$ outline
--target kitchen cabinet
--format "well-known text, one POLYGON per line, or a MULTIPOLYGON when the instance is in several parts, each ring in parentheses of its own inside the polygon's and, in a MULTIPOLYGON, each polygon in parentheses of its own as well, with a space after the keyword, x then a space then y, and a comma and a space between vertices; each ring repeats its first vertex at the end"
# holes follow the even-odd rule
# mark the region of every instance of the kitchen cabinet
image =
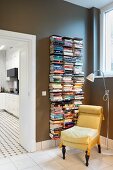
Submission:
POLYGON ((5 110, 10 113, 11 113, 17 117, 19 117, 19 95, 12 94, 8 93, 0 93, 0 110, 5 110))
POLYGON ((19 95, 11 94, 6 93, 5 100, 5 110, 9 112, 18 117, 19 117, 19 95))
POLYGON ((5 93, 0 93, 0 110, 4 110, 5 106, 5 93))

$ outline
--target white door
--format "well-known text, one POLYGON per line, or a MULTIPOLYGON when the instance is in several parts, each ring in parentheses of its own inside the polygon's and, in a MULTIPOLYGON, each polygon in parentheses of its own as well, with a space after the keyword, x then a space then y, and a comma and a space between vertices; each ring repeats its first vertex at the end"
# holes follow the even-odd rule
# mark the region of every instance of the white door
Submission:
POLYGON ((13 32, 4 30, 0 30, 0 38, 4 39, 4 41, 9 40, 13 41, 14 44, 16 40, 17 41, 21 41, 22 43, 25 42, 26 46, 26 48, 23 48, 20 53, 20 69, 19 74, 20 72, 19 79, 19 86, 20 84, 19 91, 20 89, 19 98, 19 105, 20 123, 19 121, 20 127, 20 144, 29 152, 37 151, 36 150, 36 36, 34 35, 25 34, 21 33, 13 32))
POLYGON ((34 133, 35 129, 36 129, 34 121, 34 117, 32 113, 33 113, 32 108, 32 94, 31 90, 32 82, 31 83, 32 75, 32 71, 31 66, 32 68, 32 63, 30 63, 30 54, 31 56, 29 49, 29 43, 27 43, 25 48, 21 49, 20 52, 20 59, 19 63, 20 67, 19 76, 19 104, 20 126, 20 143, 28 152, 32 152, 36 150, 36 148, 34 145, 35 142, 36 144, 34 133))

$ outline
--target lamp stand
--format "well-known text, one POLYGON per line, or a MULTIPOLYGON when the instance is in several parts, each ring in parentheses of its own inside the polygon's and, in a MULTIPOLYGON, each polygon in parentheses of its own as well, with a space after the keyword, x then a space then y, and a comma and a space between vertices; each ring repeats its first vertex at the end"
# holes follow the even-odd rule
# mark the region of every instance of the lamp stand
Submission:
POLYGON ((102 149, 102 154, 106 155, 113 156, 113 150, 109 149, 109 144, 108 146, 109 142, 109 117, 110 119, 109 112, 109 90, 105 90, 105 95, 104 93, 103 100, 106 101, 107 101, 107 131, 106 144, 106 148, 104 149, 102 149))
POLYGON ((104 74, 104 72, 100 70, 95 70, 97 71, 93 71, 95 72, 90 74, 85 78, 92 82, 94 82, 95 77, 94 73, 99 72, 102 74, 103 81, 105 93, 103 97, 103 100, 107 102, 107 131, 106 144, 106 148, 104 149, 102 149, 102 154, 107 155, 113 155, 113 150, 110 149, 108 144, 109 140, 109 117, 110 119, 109 112, 109 90, 107 90, 106 85, 104 74))

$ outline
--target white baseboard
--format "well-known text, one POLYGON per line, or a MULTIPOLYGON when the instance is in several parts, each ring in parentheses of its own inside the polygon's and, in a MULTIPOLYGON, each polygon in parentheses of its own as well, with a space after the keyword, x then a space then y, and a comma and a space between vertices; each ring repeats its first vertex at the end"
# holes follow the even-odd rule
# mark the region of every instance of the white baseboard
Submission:
MULTIPOLYGON (((106 146, 106 142, 107 138, 102 136, 100 136, 101 145, 106 146)), ((108 147, 112 149, 113 149, 113 140, 112 139, 108 139, 108 147)))
POLYGON ((36 146, 37 150, 38 151, 43 150, 51 148, 58 147, 60 143, 60 140, 45 140, 47 141, 37 142, 36 146))
MULTIPOLYGON (((43 150, 51 148, 58 147, 60 143, 60 140, 45 140, 47 141, 37 142, 36 146, 37 150, 38 151, 43 150)), ((106 146, 106 137, 100 136, 101 145, 106 146)), ((111 139, 109 139, 108 142, 108 147, 112 149, 113 149, 113 140, 111 139)))
MULTIPOLYGON (((37 150, 38 151, 43 150, 51 148, 58 147, 60 143, 60 140, 45 140, 47 141, 37 142, 36 146, 37 150)), ((102 136, 100 136, 101 146, 102 144, 105 148, 106 144, 106 137, 102 136)), ((109 139, 108 142, 108 147, 112 149, 113 149, 113 140, 111 139, 109 139)))

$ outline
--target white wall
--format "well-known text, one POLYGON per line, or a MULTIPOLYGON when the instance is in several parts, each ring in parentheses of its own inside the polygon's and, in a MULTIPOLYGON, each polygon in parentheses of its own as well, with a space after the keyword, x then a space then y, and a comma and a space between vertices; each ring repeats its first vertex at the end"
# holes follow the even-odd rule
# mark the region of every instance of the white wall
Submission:
MULTIPOLYGON (((19 72, 19 56, 20 54, 19 49, 10 49, 6 51, 6 74, 7 76, 7 70, 10 69, 14 68, 18 68, 18 74, 19 72)), ((12 89, 14 86, 14 80, 17 80, 13 78, 10 78, 10 81, 6 81, 6 90, 9 91, 11 87, 12 89)), ((7 77, 6 78, 6 80, 8 80, 7 77)), ((18 76, 19 78, 19 73, 18 76)))
POLYGON ((6 81, 6 52, 4 51, 0 51, 0 89, 2 85, 2 87, 5 87, 6 83, 5 85, 6 81))
POLYGON ((15 49, 11 49, 13 50, 7 50, 6 53, 6 69, 19 68, 19 50, 15 49))

